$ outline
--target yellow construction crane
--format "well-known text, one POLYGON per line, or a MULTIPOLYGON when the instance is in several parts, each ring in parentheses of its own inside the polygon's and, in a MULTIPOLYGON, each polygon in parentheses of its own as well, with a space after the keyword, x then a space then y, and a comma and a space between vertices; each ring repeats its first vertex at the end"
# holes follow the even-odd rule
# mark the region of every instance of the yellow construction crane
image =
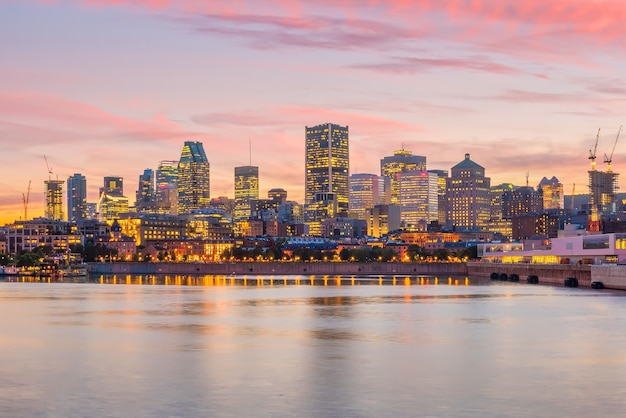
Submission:
POLYGON ((600 129, 599 127, 595 143, 593 150, 589 150, 589 154, 590 154, 588 158, 591 160, 591 170, 595 172, 596 166, 595 160, 596 158, 596 152, 599 139, 600 129))
POLYGON ((29 201, 30 192, 31 188, 31 181, 29 180, 28 186, 26 194, 23 193, 23 197, 24 215, 24 220, 28 220, 27 213, 29 201))
POLYGON ((613 148, 610 155, 608 157, 605 153, 604 156, 604 162, 608 164, 607 167, 607 172, 611 173, 611 167, 612 157, 616 147, 617 142, 619 138, 620 133, 622 129, 622 126, 620 125, 613 147, 613 148))

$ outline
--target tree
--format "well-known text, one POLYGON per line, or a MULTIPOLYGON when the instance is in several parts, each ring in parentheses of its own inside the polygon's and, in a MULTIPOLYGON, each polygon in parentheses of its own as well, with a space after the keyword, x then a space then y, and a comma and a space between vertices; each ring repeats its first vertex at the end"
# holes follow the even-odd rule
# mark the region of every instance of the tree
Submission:
POLYGON ((448 260, 450 256, 450 252, 448 249, 442 248, 443 249, 438 249, 433 252, 433 257, 438 258, 436 259, 446 261, 448 260))
POLYGON ((14 262, 13 258, 11 255, 7 254, 0 254, 0 265, 5 266, 14 262))
POLYGON ((351 255, 349 250, 347 248, 343 248, 340 252, 339 255, 340 259, 344 261, 346 261, 350 260, 351 255))

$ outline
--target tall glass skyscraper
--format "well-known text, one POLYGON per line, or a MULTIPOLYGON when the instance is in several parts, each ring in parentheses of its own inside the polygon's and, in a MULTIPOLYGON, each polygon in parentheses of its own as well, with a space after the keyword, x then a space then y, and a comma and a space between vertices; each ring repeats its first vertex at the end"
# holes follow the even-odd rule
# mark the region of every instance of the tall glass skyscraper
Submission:
POLYGON ((399 204, 400 196, 400 189, 398 179, 396 174, 409 171, 421 171, 426 170, 426 157, 424 156, 413 155, 411 151, 402 149, 394 151, 394 155, 385 157, 381 161, 381 175, 390 178, 391 186, 391 204, 399 204))
POLYGON ((389 204, 389 178, 372 174, 354 174, 349 177, 349 187, 350 191, 349 198, 350 211, 351 217, 364 220, 367 219, 367 210, 372 208, 377 205, 385 204, 389 204))
POLYGON ((306 157, 305 204, 313 204, 316 200, 316 194, 325 193, 335 193, 338 211, 347 211, 349 200, 349 160, 348 127, 335 124, 328 123, 311 127, 306 127, 306 157))
POLYGON ((138 189, 136 193, 136 207, 141 207, 154 202, 155 201, 154 180, 154 171, 151 169, 145 169, 143 173, 139 176, 138 185, 138 189))
POLYGON ((210 206, 210 165, 201 142, 186 141, 183 147, 178 165, 178 209, 179 213, 188 213, 193 210, 207 208, 210 206))
POLYGON ((67 183, 67 204, 68 222, 75 222, 87 218, 87 193, 86 178, 81 174, 76 173, 68 178, 67 183))
POLYGON ((242 166, 240 167, 235 167, 234 170, 235 206, 233 216, 233 221, 249 219, 251 215, 251 200, 259 200, 259 171, 257 166, 242 166))

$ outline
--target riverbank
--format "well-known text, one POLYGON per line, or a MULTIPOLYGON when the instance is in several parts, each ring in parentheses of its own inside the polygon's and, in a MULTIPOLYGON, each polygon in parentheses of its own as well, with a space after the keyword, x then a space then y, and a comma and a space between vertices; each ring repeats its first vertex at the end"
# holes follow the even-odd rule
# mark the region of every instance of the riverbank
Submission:
POLYGON ((466 263, 383 263, 371 262, 365 263, 343 262, 235 262, 213 263, 180 263, 158 262, 121 262, 119 263, 90 263, 87 270, 92 274, 176 274, 241 275, 247 274, 262 275, 357 275, 467 275, 466 263))
POLYGON ((626 266, 616 265, 595 265, 531 264, 513 263, 509 264, 501 263, 467 262, 467 274, 471 276, 490 278, 491 273, 504 273, 508 275, 517 274, 522 282, 530 275, 536 275, 540 284, 550 284, 563 286, 565 279, 570 277, 577 278, 580 287, 591 287, 591 282, 602 282, 605 288, 619 290, 626 290, 626 266))

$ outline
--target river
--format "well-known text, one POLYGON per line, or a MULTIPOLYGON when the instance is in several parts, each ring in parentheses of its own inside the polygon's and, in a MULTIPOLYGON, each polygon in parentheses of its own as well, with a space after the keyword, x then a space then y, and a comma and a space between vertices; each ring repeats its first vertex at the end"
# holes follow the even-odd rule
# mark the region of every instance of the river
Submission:
POLYGON ((403 278, 380 280, 374 277, 316 277, 312 286, 308 277, 219 277, 99 276, 80 283, 0 281, 0 417, 506 417, 622 417, 626 395, 626 292, 556 287, 460 278, 403 278))

